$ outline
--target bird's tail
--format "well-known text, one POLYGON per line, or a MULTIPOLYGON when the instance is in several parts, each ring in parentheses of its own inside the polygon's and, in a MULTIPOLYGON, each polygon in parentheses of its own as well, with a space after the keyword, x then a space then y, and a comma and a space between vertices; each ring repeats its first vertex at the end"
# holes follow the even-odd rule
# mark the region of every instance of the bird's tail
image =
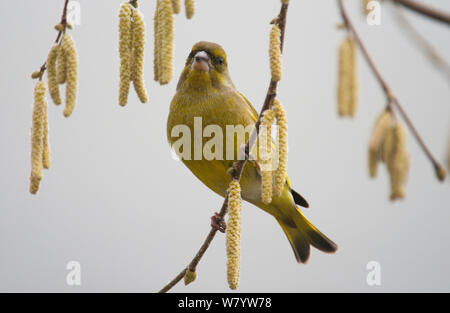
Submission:
POLYGON ((289 222, 284 219, 277 219, 277 220, 287 237, 293 250, 298 263, 305 263, 308 261, 310 254, 310 245, 311 245, 321 251, 328 253, 334 253, 337 249, 337 245, 331 240, 311 224, 301 212, 296 207, 296 212, 290 218, 289 222))

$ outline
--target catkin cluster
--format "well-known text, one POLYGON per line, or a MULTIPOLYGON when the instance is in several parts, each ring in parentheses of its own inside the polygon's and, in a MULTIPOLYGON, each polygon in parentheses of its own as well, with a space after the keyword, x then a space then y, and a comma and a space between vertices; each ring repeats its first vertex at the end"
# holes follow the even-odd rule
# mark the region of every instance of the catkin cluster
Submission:
POLYGON ((404 188, 406 183, 410 164, 410 157, 406 145, 406 132, 403 124, 395 120, 390 110, 386 109, 377 119, 373 128, 369 144, 369 151, 368 155, 369 167, 369 173, 371 177, 376 177, 378 164, 380 161, 386 164, 390 178, 390 182, 391 190, 390 199, 393 200, 404 198, 405 194, 404 188))
POLYGON ((272 28, 270 34, 269 57, 270 55, 270 65, 272 80, 275 81, 280 81, 282 76, 282 71, 281 48, 281 31, 278 25, 276 23, 272 28))
POLYGON ((121 5, 119 13, 119 44, 120 66, 119 99, 119 104, 123 106, 127 105, 130 86, 131 81, 140 101, 144 103, 148 101, 148 97, 145 85, 143 73, 144 65, 145 39, 145 23, 142 14, 138 9, 133 7, 131 3, 126 2, 121 5))
POLYGON ((355 39, 349 35, 342 42, 339 47, 338 70, 338 84, 337 91, 338 113, 340 117, 345 116, 354 117, 356 114, 358 102, 358 88, 357 65, 356 61, 357 53, 357 49, 355 39))
POLYGON ((174 31, 173 8, 171 0, 157 0, 157 6, 155 11, 154 22, 155 41, 154 48, 154 80, 158 82, 162 85, 167 84, 171 81, 173 72, 173 49, 174 31))
POLYGON ((259 134, 260 148, 259 152, 260 157, 261 173, 262 178, 261 185, 261 199, 263 203, 268 204, 272 201, 272 196, 280 196, 283 190, 287 173, 287 157, 288 153, 287 148, 287 120, 285 111, 281 103, 276 98, 274 101, 272 110, 266 110, 262 116, 259 134), (272 148, 271 128, 275 118, 278 130, 278 157, 275 164, 277 165, 275 170, 273 169, 274 161, 272 158, 273 153, 272 148))
POLYGON ((240 251, 241 229, 241 189, 239 181, 233 179, 230 184, 228 190, 228 210, 229 214, 226 231, 226 243, 227 265, 227 278, 229 286, 233 290, 237 288, 239 282, 240 272, 240 251))
POLYGON ((63 112, 65 117, 69 117, 73 111, 76 103, 78 72, 78 58, 76 48, 73 39, 69 34, 63 33, 60 44, 56 44, 51 48, 47 58, 47 62, 46 65, 47 69, 48 87, 51 98, 56 105, 60 105, 62 103, 60 94, 59 85, 62 84, 66 84, 65 108, 63 112))
POLYGON ((50 168, 50 153, 48 139, 47 108, 47 102, 45 97, 46 89, 45 83, 39 80, 35 86, 34 93, 34 101, 32 122, 31 145, 31 164, 30 187, 30 193, 36 194, 39 189, 40 182, 42 178, 42 168, 50 168))

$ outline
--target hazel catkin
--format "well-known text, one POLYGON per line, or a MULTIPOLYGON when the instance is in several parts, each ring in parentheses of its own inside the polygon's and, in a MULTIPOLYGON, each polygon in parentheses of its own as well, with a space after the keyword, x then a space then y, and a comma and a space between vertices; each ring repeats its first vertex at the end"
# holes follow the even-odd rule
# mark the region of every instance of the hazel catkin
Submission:
POLYGON ((48 86, 50 95, 53 101, 56 105, 60 105, 61 104, 61 100, 58 82, 57 79, 57 73, 56 66, 59 47, 59 45, 55 44, 51 48, 47 58, 47 70, 48 86))
POLYGON ((227 265, 227 278, 229 286, 233 290, 237 288, 240 276, 240 251, 241 229, 241 209, 242 211, 241 202, 242 202, 241 195, 241 189, 239 181, 233 179, 230 184, 228 190, 228 210, 229 214, 226 231, 226 243, 227 265))
POLYGON ((158 21, 159 31, 157 35, 158 37, 158 51, 155 51, 155 53, 159 53, 159 66, 158 73, 159 81, 161 85, 167 84, 171 81, 173 72, 173 42, 174 38, 173 19, 173 11, 172 7, 171 0, 161 0, 160 8, 158 11, 158 21))
POLYGON ((185 9, 186 17, 187 19, 191 19, 193 16, 195 12, 195 0, 185 0, 185 9))
POLYGON ((260 148, 261 177, 261 199, 263 203, 268 204, 272 201, 272 179, 273 181, 272 172, 272 147, 271 128, 273 123, 274 117, 274 112, 271 110, 265 110, 261 120, 261 124, 259 132, 260 148))
POLYGON ((63 34, 61 46, 64 52, 66 65, 66 100, 65 108, 63 112, 65 117, 69 117, 72 113, 74 109, 76 102, 77 91, 78 77, 78 57, 74 42, 72 37, 68 34, 63 34))
POLYGON ((391 112, 388 110, 384 110, 377 119, 373 128, 370 138, 368 152, 369 174, 371 178, 377 177, 378 165, 381 160, 382 145, 383 145, 387 132, 390 128, 392 124, 393 120, 391 112))
POLYGON ((281 48, 281 31, 278 25, 274 24, 272 28, 270 34, 270 46, 269 48, 270 64, 272 80, 275 81, 281 81, 282 71, 281 48))
POLYGON ((358 102, 358 85, 356 57, 356 43, 353 37, 349 36, 343 40, 339 47, 338 70, 338 89, 337 87, 338 112, 339 116, 347 116, 354 117, 356 114, 358 102))
POLYGON ((181 10, 181 4, 180 0, 171 0, 172 2, 173 13, 175 14, 179 14, 181 10))
POLYGON ((405 193, 404 189, 408 174, 410 163, 410 157, 406 147, 406 132, 404 126, 398 121, 394 126, 390 127, 386 135, 385 141, 383 145, 383 159, 387 166, 390 177, 391 189, 390 199, 393 201, 397 199, 405 198, 405 193))
POLYGON ((131 67, 131 78, 133 82, 134 88, 141 102, 144 103, 148 101, 148 97, 146 89, 144 83, 143 71, 144 67, 144 58, 145 36, 145 23, 143 19, 142 14, 138 10, 134 10, 133 19, 132 36, 133 44, 132 51, 133 49, 132 59, 133 61, 131 67))
POLYGON ((275 98, 273 105, 273 109, 276 119, 278 130, 278 162, 275 174, 273 190, 273 196, 280 196, 282 193, 284 187, 287 174, 288 141, 287 138, 288 134, 287 129, 287 120, 286 113, 281 103, 275 98))
POLYGON ((120 66, 119 98, 119 104, 124 107, 127 103, 130 85, 131 73, 130 65, 132 48, 131 35, 131 28, 132 24, 131 18, 133 10, 131 4, 127 2, 122 3, 119 13, 119 44, 120 66))
POLYGON ((40 182, 42 178, 43 158, 44 145, 43 141, 44 131, 44 112, 46 105, 46 101, 45 97, 46 87, 44 82, 38 81, 35 86, 34 93, 34 101, 32 121, 31 144, 31 165, 30 188, 30 193, 36 194, 39 189, 40 182))
POLYGON ((56 68, 56 76, 57 82, 58 84, 62 84, 66 83, 67 72, 66 69, 66 58, 64 52, 64 51, 61 46, 62 45, 58 45, 57 51, 56 68))

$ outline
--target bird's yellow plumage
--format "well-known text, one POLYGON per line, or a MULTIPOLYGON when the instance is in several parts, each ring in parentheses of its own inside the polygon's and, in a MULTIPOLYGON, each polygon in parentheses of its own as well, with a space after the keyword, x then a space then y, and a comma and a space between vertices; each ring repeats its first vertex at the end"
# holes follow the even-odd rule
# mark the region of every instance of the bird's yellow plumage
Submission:
MULTIPOLYGON (((191 170, 193 174, 212 190, 220 195, 225 197, 231 178, 227 172, 237 157, 240 144, 234 139, 234 149, 232 158, 226 156, 225 148, 223 150, 223 158, 210 160, 203 158, 194 160, 194 130, 195 118, 201 117, 203 129, 209 125, 216 125, 223 130, 223 147, 227 146, 227 140, 226 131, 227 125, 240 125, 245 126, 254 125, 258 116, 256 111, 245 97, 236 90, 228 74, 226 55, 222 47, 216 44, 207 42, 199 42, 193 47, 179 80, 176 93, 172 100, 167 125, 168 142, 172 145, 178 138, 172 136, 172 129, 178 125, 186 125, 192 132, 191 149, 192 157, 182 159, 183 163, 191 170)), ((251 161, 246 163, 241 179, 242 199, 252 203, 275 217, 281 226, 289 240, 296 256, 298 262, 306 263, 310 253, 310 244, 325 252, 335 252, 337 248, 335 244, 313 226, 298 209, 296 204, 307 207, 308 203, 299 194, 292 190, 288 180, 280 197, 273 197, 272 203, 265 205, 261 200, 261 178, 260 171, 257 161, 251 161)), ((211 138, 202 138, 202 146, 211 138)))

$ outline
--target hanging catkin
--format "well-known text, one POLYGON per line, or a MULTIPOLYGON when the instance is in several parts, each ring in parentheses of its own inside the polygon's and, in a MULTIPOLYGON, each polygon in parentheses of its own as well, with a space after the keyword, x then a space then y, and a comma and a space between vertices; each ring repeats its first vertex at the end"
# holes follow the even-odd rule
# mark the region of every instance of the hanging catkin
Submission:
POLYGON ((171 0, 161 0, 161 6, 158 15, 159 32, 157 35, 159 38, 159 46, 158 50, 159 56, 159 66, 158 73, 159 81, 161 85, 167 84, 171 81, 172 77, 173 67, 173 42, 174 36, 173 31, 173 11, 172 7, 171 0))
POLYGON ((161 5, 163 0, 157 0, 156 5, 154 17, 154 60, 153 64, 154 68, 154 80, 158 82, 159 82, 160 78, 160 61, 162 34, 162 29, 161 24, 159 21, 160 13, 162 5, 161 5))
POLYGON ((60 95, 58 82, 57 77, 57 72, 56 67, 57 59, 58 55, 59 45, 55 44, 51 48, 47 58, 47 70, 48 86, 50 95, 53 101, 56 105, 60 105, 61 103, 61 99, 60 95))
POLYGON ((34 90, 34 102, 33 115, 31 139, 31 165, 30 188, 30 193, 36 194, 39 188, 40 182, 42 178, 43 158, 44 145, 43 141, 44 131, 44 112, 46 105, 45 93, 46 89, 44 82, 38 81, 34 90))
POLYGON ((270 64, 272 80, 275 81, 281 81, 282 72, 281 49, 281 41, 280 37, 281 35, 281 31, 279 27, 275 24, 271 29, 270 38, 269 57, 270 55, 270 64))
POLYGON ((173 13, 175 14, 179 14, 181 10, 181 3, 180 1, 182 0, 171 0, 172 2, 173 13))
POLYGON ((133 16, 132 38, 133 40, 133 52, 131 70, 131 78, 133 82, 134 88, 141 102, 144 103, 148 101, 147 92, 144 83, 143 71, 144 65, 144 58, 145 36, 145 23, 141 13, 137 10, 135 10, 133 16))
POLYGON ((240 251, 241 229, 241 189, 239 181, 233 179, 228 189, 228 209, 229 215, 227 223, 226 234, 227 271, 227 278, 229 286, 233 290, 237 288, 240 276, 240 251))
POLYGON ((76 101, 78 78, 78 58, 74 42, 71 36, 67 34, 63 34, 61 46, 64 51, 66 66, 66 73, 67 77, 66 82, 66 100, 65 108, 63 113, 65 117, 69 117, 72 113, 74 109, 76 101))
POLYGON ((410 159, 406 146, 406 132, 404 126, 399 122, 398 122, 388 130, 386 136, 383 146, 383 159, 387 165, 391 184, 391 193, 390 198, 393 200, 404 198, 405 194, 404 188, 405 186, 409 169, 410 159))
POLYGON ((369 161, 369 175, 373 178, 377 176, 378 165, 381 160, 382 145, 384 143, 387 132, 390 128, 393 122, 392 113, 388 110, 384 110, 377 119, 373 128, 369 143, 368 155, 369 161))
POLYGON ((191 19, 193 16, 195 12, 195 0, 185 0, 185 11, 187 19, 191 19))
POLYGON ((353 117, 356 115, 358 100, 358 85, 356 61, 356 44, 354 39, 350 36, 349 36, 344 39, 340 45, 339 50, 338 89, 337 87, 338 111, 339 116, 348 116, 353 117))
POLYGON ((64 52, 64 51, 61 46, 62 45, 58 45, 57 53, 56 68, 56 75, 57 83, 60 84, 64 84, 66 81, 66 58, 64 52))
POLYGON ((131 25, 132 7, 130 3, 126 2, 121 5, 119 13, 119 44, 120 66, 120 72, 119 95, 119 104, 124 107, 127 103, 130 85, 131 71, 130 72, 131 50, 131 25))
POLYGON ((44 113, 43 122, 43 154, 42 158, 43 168, 48 169, 50 168, 50 149, 49 140, 48 119, 48 105, 47 101, 44 101, 44 110, 43 115, 44 113))
POLYGON ((263 115, 261 121, 261 125, 259 133, 260 147, 260 152, 261 174, 262 178, 261 185, 261 199, 263 203, 268 204, 272 201, 272 147, 271 128, 273 123, 274 117, 274 112, 271 110, 266 110, 263 115))
POLYGON ((285 183, 287 172, 287 158, 288 154, 287 147, 287 138, 288 134, 287 129, 287 122, 286 113, 281 103, 275 98, 273 105, 273 110, 276 118, 278 130, 278 162, 277 167, 275 173, 275 180, 273 188, 273 196, 281 196, 285 183))

